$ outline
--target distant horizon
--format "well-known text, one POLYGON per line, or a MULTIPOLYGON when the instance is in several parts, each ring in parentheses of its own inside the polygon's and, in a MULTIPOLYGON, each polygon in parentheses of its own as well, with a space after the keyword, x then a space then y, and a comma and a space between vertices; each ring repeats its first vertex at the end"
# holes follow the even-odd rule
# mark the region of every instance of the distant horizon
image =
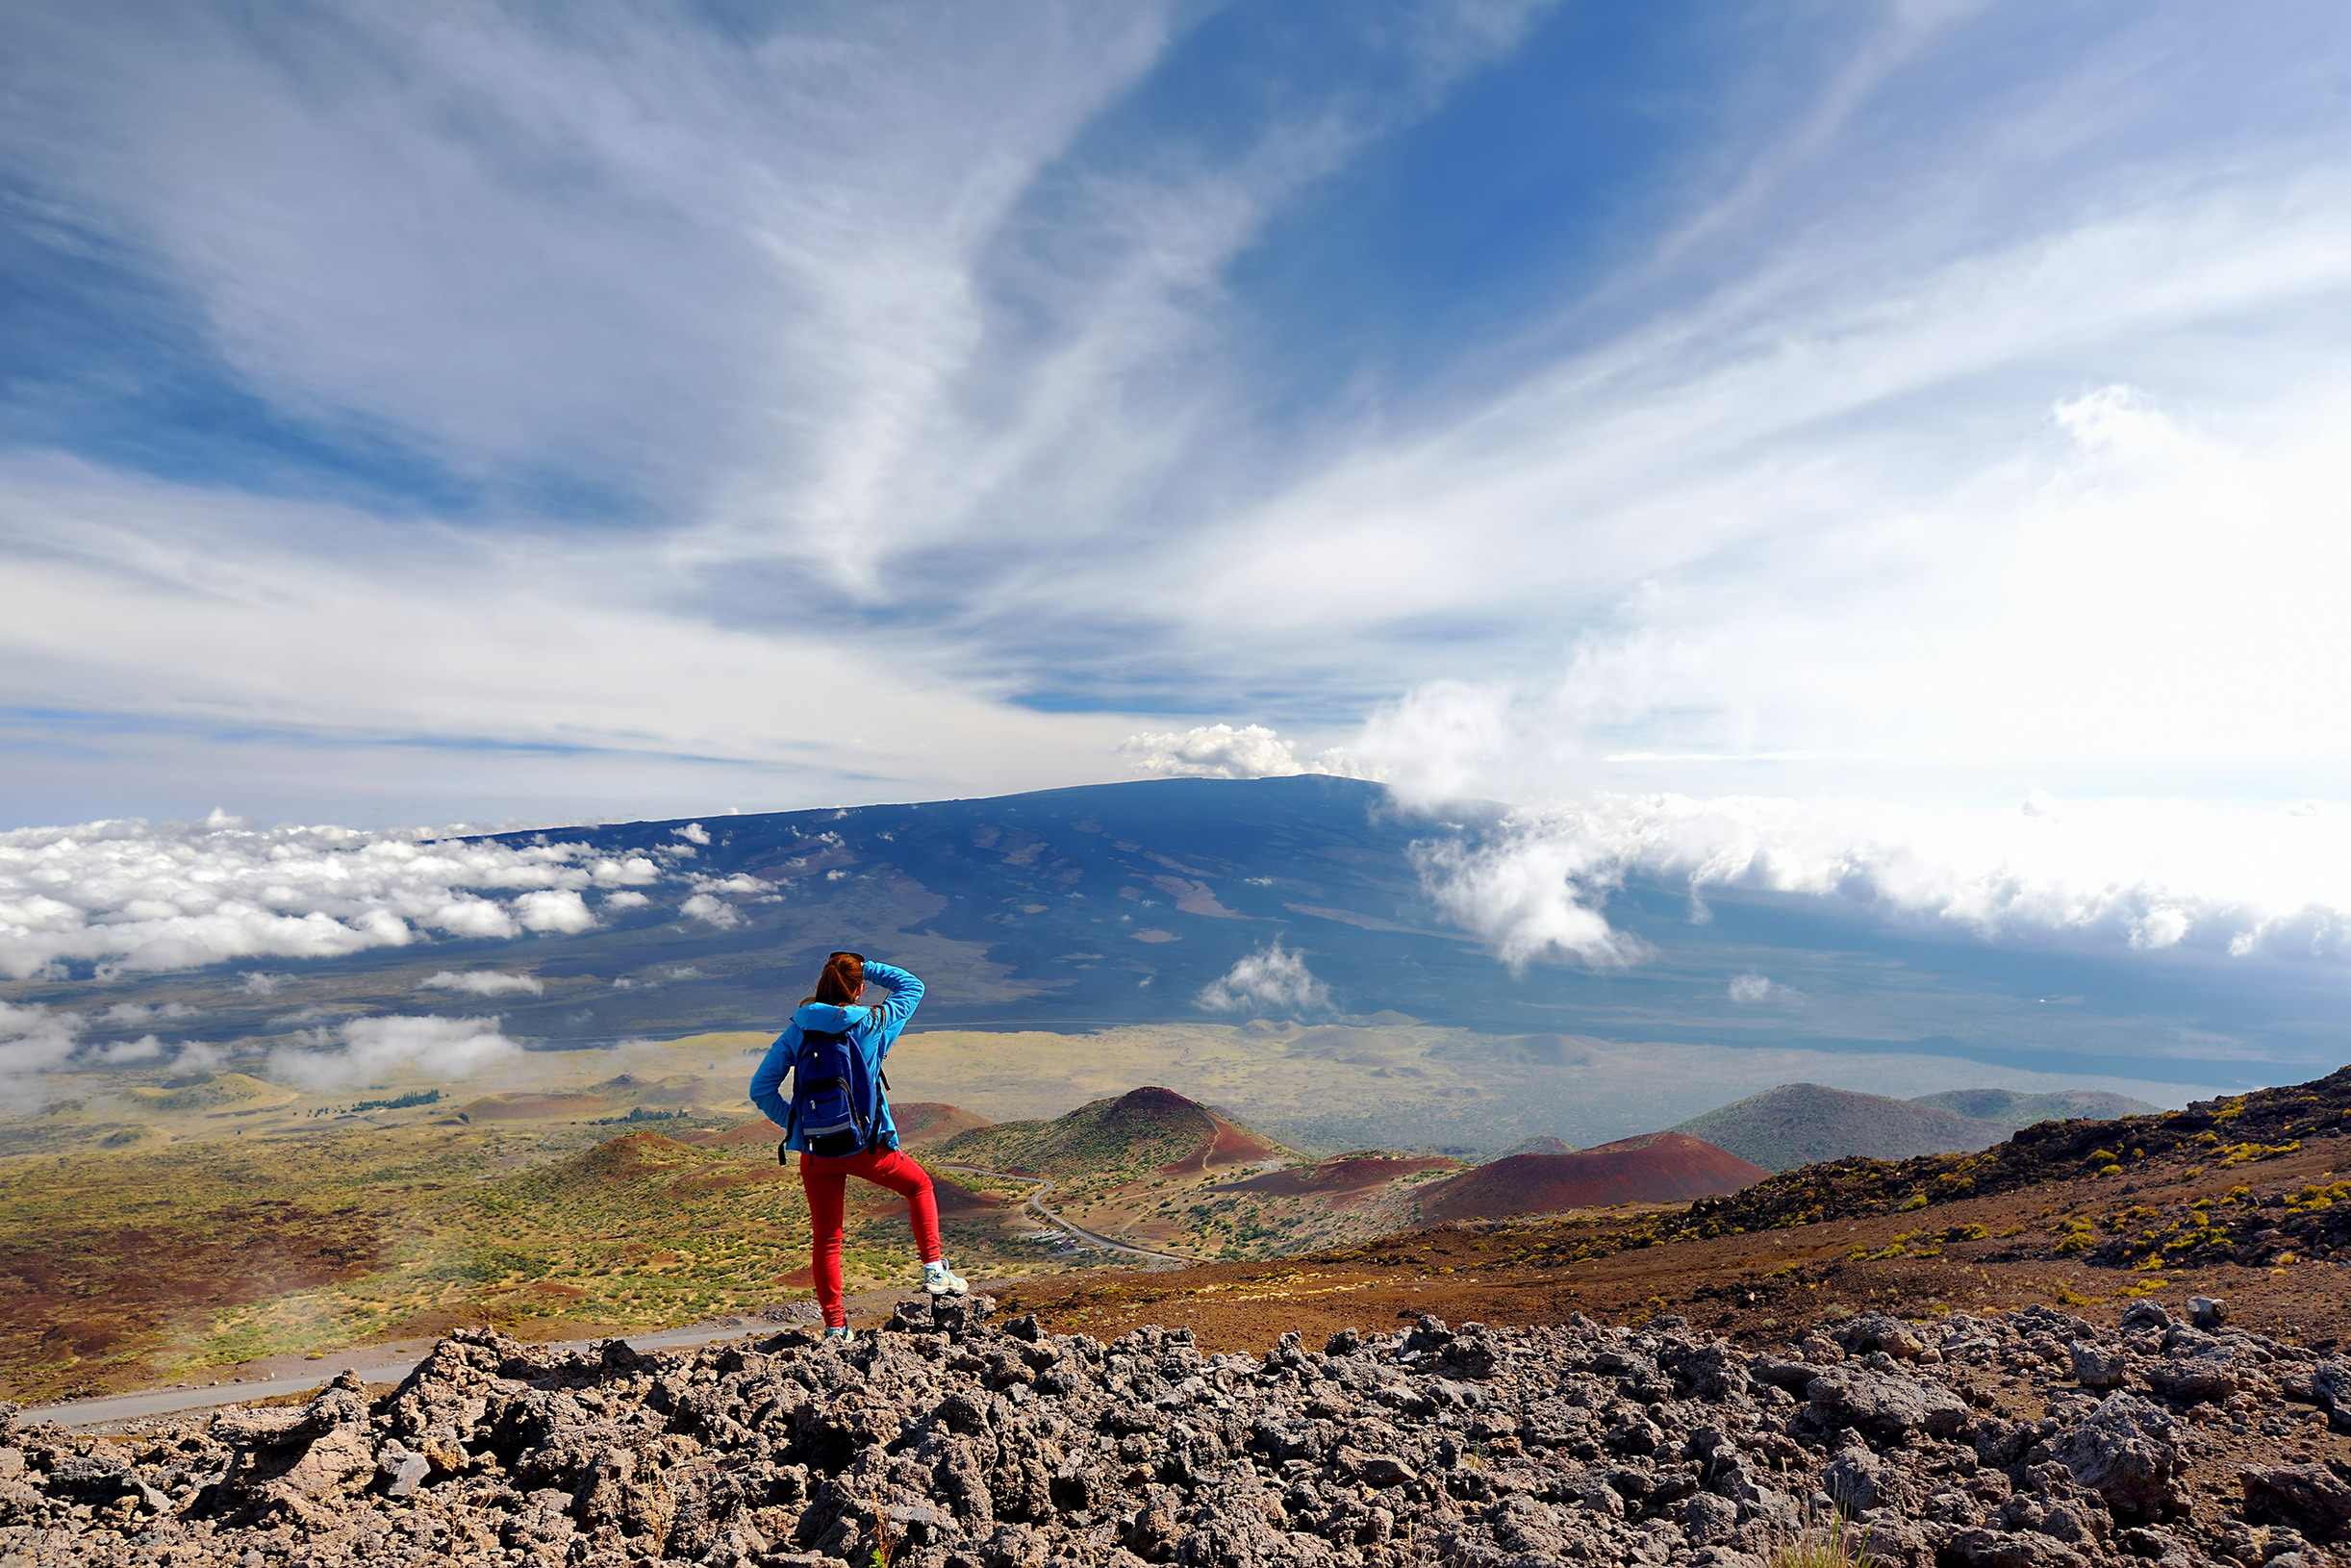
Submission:
POLYGON ((1145 780, 984 798, 641 822, 443 840, 217 823, 185 835, 121 826, 32 847, 18 875, 105 892, 75 919, 55 898, 47 929, 0 934, 0 1091, 31 1103, 51 1074, 236 1060, 319 1083, 395 1063, 438 1062, 460 1080, 524 1050, 596 1046, 773 1024, 778 973, 845 942, 907 960, 932 983, 920 1030, 1054 1032, 1265 1019, 1289 1027, 1466 1031, 1498 1043, 1492 1072, 1607 1082, 1615 1116, 1652 1093, 1635 1080, 1669 1060, 1699 1081, 1824 1081, 1872 1093, 2090 1083, 2163 1100, 2312 1075, 2343 1058, 2338 966, 2248 947, 2138 944, 2128 909, 2098 919, 2054 918, 2013 887, 2005 904, 1922 899, 1900 867, 1807 890, 1768 841, 1744 862, 1713 848, 1694 862, 1648 819, 1534 823, 1503 807, 1466 819, 1410 810, 1371 781, 1305 775, 1257 780, 1145 780), (1556 865, 1572 903, 1517 875, 1529 858, 1556 865))

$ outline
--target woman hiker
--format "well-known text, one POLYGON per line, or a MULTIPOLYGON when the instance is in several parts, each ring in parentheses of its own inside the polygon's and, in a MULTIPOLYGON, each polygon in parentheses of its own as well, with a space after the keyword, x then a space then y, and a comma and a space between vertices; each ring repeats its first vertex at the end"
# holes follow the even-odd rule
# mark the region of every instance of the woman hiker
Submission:
POLYGON ((914 1237, 923 1267, 923 1287, 933 1296, 963 1295, 969 1287, 945 1262, 931 1179, 917 1162, 899 1151, 880 1065, 923 998, 923 983, 911 973, 847 951, 830 953, 811 997, 805 998, 752 1076, 749 1098, 770 1120, 786 1130, 785 1148, 796 1151, 812 1226, 812 1273, 829 1341, 848 1340, 842 1270, 844 1199, 847 1178, 854 1175, 906 1197, 914 1237), (885 1004, 859 1003, 869 976, 893 993, 885 1004), (794 1075, 794 1092, 788 1101, 779 1091, 786 1074, 794 1075))

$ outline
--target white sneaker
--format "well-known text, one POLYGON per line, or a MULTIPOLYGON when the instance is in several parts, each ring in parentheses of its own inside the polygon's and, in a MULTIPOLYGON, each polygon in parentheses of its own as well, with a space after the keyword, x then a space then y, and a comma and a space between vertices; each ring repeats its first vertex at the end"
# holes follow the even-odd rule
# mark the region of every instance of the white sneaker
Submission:
POLYGON ((923 1289, 934 1297, 965 1295, 968 1291, 968 1280, 952 1273, 945 1261, 934 1263, 926 1263, 923 1268, 923 1289))
POLYGON ((848 1344, 852 1339, 852 1331, 847 1326, 826 1328, 822 1339, 825 1344, 848 1344))

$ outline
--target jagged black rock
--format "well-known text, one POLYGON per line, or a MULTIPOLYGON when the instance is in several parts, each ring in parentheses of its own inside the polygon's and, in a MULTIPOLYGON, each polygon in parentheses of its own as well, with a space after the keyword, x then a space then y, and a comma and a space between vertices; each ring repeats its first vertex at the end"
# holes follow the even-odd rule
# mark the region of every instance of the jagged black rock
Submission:
POLYGON ((1761 1355, 1662 1317, 1642 1328, 1449 1327, 1432 1318, 1384 1337, 1344 1331, 1314 1351, 1290 1334, 1266 1357, 1201 1354, 1186 1331, 1144 1328, 1110 1344, 1043 1332, 1032 1318, 992 1323, 993 1302, 975 1298, 904 1302, 891 1326, 841 1349, 795 1333, 655 1356, 612 1341, 588 1353, 549 1352, 477 1329, 445 1338, 394 1393, 371 1403, 348 1374, 304 1408, 234 1408, 116 1440, 0 1417, 0 1564, 319 1568, 434 1563, 615 1568, 637 1563, 1027 1568, 1057 1564, 1372 1565, 1543 1568, 1561 1563, 1684 1563, 1757 1568, 1780 1547, 1831 1527, 1887 1568, 2079 1568, 2129 1561, 2312 1568, 2351 1523, 2351 1484, 2325 1463, 2245 1467, 2227 1508, 2188 1495, 2185 1478, 2214 1422, 2291 1421, 2351 1429, 2351 1367, 2221 1323, 2220 1303, 2203 1303, 2208 1331, 2142 1302, 2109 1329, 2044 1308, 1912 1325, 1872 1313, 1761 1355), (2078 1374, 2033 1422, 2008 1420, 1970 1402, 1970 1373, 2078 1374))

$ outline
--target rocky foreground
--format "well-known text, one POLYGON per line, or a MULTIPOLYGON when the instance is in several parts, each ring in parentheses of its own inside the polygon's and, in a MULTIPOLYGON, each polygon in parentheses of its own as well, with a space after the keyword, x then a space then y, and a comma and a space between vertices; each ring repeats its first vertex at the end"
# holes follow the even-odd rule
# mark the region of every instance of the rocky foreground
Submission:
POLYGON ((555 1353, 478 1330, 451 1336, 392 1394, 373 1401, 348 1378, 305 1407, 236 1408, 124 1438, 90 1438, 0 1415, 0 1566, 138 1564, 309 1565, 702 1563, 1017 1568, 1049 1564, 1447 1564, 1469 1568, 1538 1568, 1563 1562, 1753 1565, 1824 1544, 1889 1565, 2034 1568, 2140 1561, 2303 1567, 2331 1561, 2322 1543, 2351 1531, 2351 1484, 2329 1463, 2230 1463, 2230 1434, 2351 1431, 2351 1365, 2224 1326, 2215 1303, 2197 1302, 2202 1328, 2142 1302, 2109 1330, 2047 1309, 1918 1325, 1867 1315, 1761 1355, 1661 1318, 1645 1329, 1419 1325, 1387 1337, 1338 1334, 1318 1352, 1289 1336, 1268 1357, 1200 1355, 1185 1332, 1144 1328, 1109 1344, 989 1319, 983 1300, 904 1304, 892 1328, 829 1350, 797 1333, 667 1355, 555 1353), (2031 1420, 1997 1413, 2004 1389, 2030 1398, 2031 1420))

